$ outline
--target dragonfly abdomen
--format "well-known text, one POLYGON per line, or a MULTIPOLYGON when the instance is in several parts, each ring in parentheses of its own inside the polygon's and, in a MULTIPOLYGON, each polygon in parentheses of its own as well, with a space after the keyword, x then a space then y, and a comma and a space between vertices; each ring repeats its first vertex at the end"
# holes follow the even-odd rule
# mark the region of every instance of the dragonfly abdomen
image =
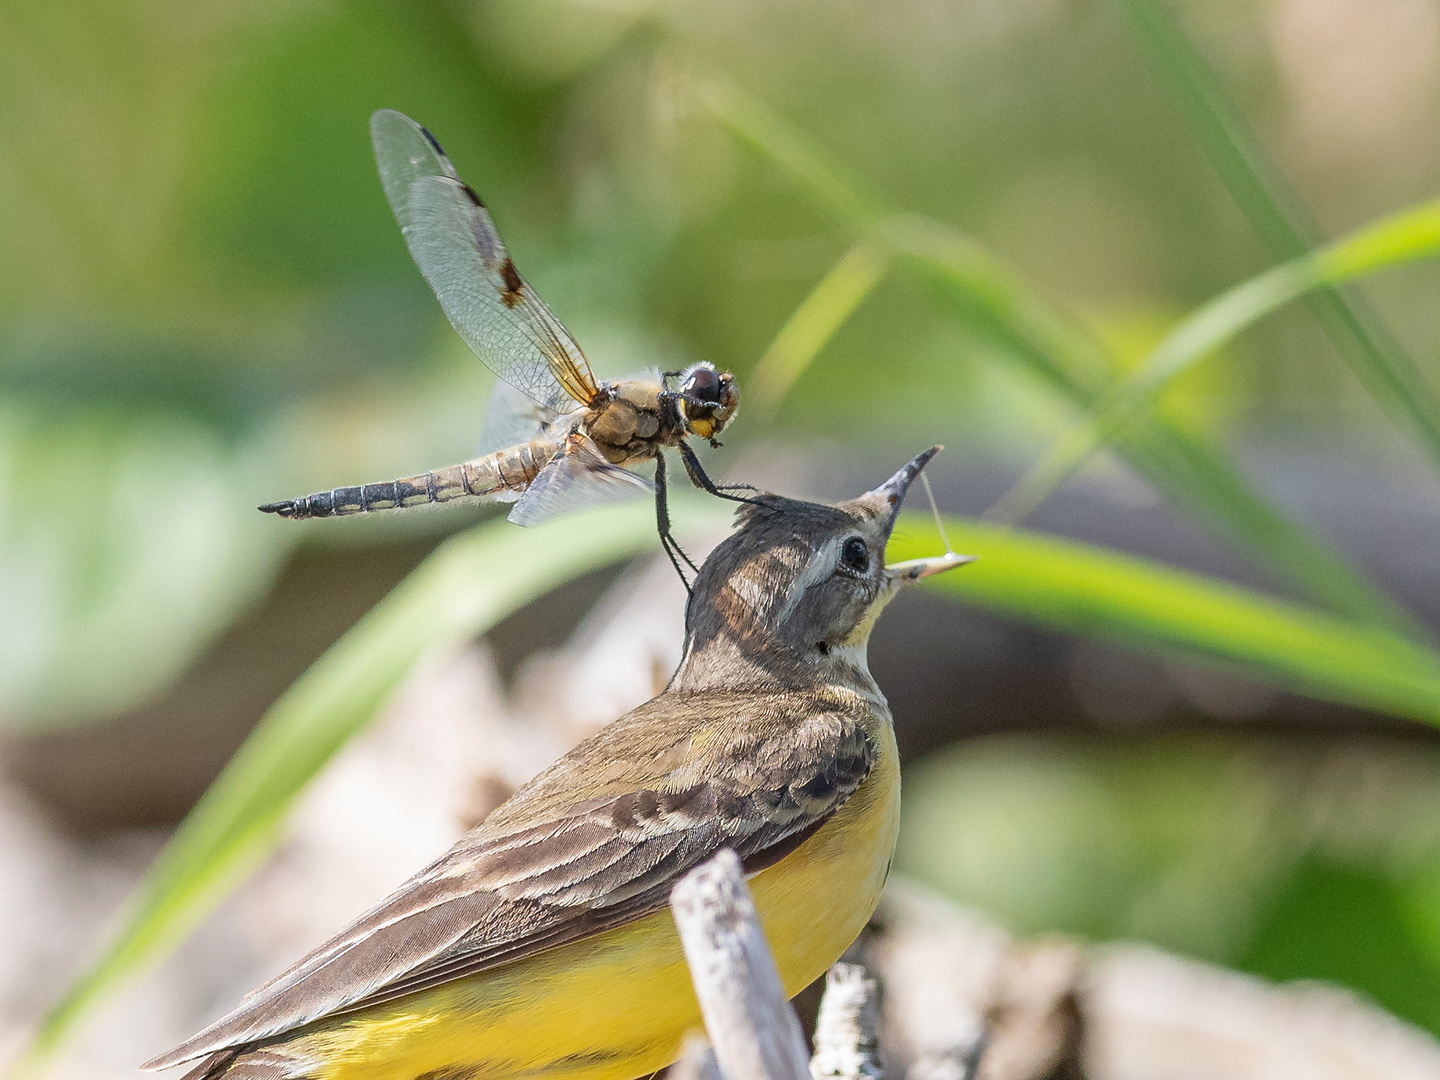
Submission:
POLYGON ((545 439, 538 439, 494 452, 485 456, 442 469, 386 482, 337 488, 259 507, 263 511, 294 519, 341 516, 381 510, 400 509, 470 497, 485 498, 511 491, 516 497, 525 491, 538 473, 560 449, 558 443, 545 439))

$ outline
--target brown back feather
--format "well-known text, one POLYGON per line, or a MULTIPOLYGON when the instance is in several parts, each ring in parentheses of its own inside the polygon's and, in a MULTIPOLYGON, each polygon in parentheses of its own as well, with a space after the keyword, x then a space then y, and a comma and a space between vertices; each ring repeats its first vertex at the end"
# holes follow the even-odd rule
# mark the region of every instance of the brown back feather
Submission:
POLYGON ((830 698, 665 694, 604 729, 551 766, 440 859, 355 923, 248 998, 238 1009, 146 1068, 162 1068, 217 1051, 267 1042, 324 1017, 347 1014, 595 934, 663 909, 675 879, 725 846, 752 860, 828 818, 870 773, 874 749, 859 720, 844 714, 830 698))

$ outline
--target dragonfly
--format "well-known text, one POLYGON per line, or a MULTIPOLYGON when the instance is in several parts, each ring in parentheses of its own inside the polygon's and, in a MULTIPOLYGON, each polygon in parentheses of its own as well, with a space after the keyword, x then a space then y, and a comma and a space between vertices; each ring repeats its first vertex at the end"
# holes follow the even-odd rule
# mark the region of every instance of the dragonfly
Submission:
POLYGON ((672 535, 668 508, 665 449, 676 449, 691 483, 712 495, 747 503, 746 485, 716 485, 706 473, 689 439, 705 440, 713 447, 739 407, 734 376, 704 361, 649 377, 599 381, 573 337, 517 270, 482 199, 460 177, 435 137, 421 124, 388 108, 372 115, 370 129, 381 182, 413 259, 434 291, 454 330, 499 379, 487 413, 481 456, 455 465, 385 482, 337 488, 258 507, 262 511, 298 520, 407 508, 465 498, 515 503, 508 520, 527 527, 584 507, 653 490, 661 545, 684 581, 683 562, 696 569, 672 535), (654 461, 653 484, 631 468, 654 461))

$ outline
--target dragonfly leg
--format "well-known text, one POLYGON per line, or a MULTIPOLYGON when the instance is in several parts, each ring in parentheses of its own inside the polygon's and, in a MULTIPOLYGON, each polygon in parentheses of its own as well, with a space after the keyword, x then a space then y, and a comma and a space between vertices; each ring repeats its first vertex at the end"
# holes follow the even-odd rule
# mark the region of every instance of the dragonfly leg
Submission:
POLYGON ((681 565, 681 561, 688 565, 692 571, 698 574, 698 568, 680 546, 672 534, 668 508, 668 491, 666 477, 664 451, 657 451, 655 476, 656 496, 657 526, 663 548, 689 594, 691 586, 681 565))
MULTIPOLYGON (((661 391, 660 398, 662 402, 673 404, 683 401, 693 406, 704 409, 715 409, 719 402, 683 390, 666 388, 661 391)), ((684 372, 664 372, 662 378, 667 379, 680 376, 684 372)))
POLYGON ((704 470, 693 449, 683 440, 677 444, 689 478, 696 487, 718 497, 732 501, 761 505, 757 500, 741 495, 731 493, 737 491, 759 491, 752 485, 743 484, 727 485, 716 485, 704 470))

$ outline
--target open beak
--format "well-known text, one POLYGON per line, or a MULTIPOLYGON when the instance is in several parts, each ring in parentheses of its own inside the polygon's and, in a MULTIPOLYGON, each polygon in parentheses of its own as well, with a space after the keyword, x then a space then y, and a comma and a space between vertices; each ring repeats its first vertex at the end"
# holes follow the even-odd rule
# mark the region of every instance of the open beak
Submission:
POLYGON ((859 498, 857 502, 867 503, 884 513, 888 513, 887 534, 893 526, 904 498, 910 486, 931 459, 944 448, 937 444, 916 456, 886 481, 859 498))
MULTIPOLYGON (((892 529, 899 512, 900 506, 910 486, 928 463, 944 447, 937 445, 919 454, 881 485, 860 498, 889 511, 889 524, 892 529)), ((949 551, 941 555, 904 561, 886 566, 886 572, 891 584, 896 586, 909 583, 947 571, 975 560, 975 556, 960 555, 949 551)))
POLYGON ((926 578, 975 561, 977 557, 948 552, 941 555, 924 558, 913 559, 887 565, 885 569, 894 585, 906 584, 926 578))

